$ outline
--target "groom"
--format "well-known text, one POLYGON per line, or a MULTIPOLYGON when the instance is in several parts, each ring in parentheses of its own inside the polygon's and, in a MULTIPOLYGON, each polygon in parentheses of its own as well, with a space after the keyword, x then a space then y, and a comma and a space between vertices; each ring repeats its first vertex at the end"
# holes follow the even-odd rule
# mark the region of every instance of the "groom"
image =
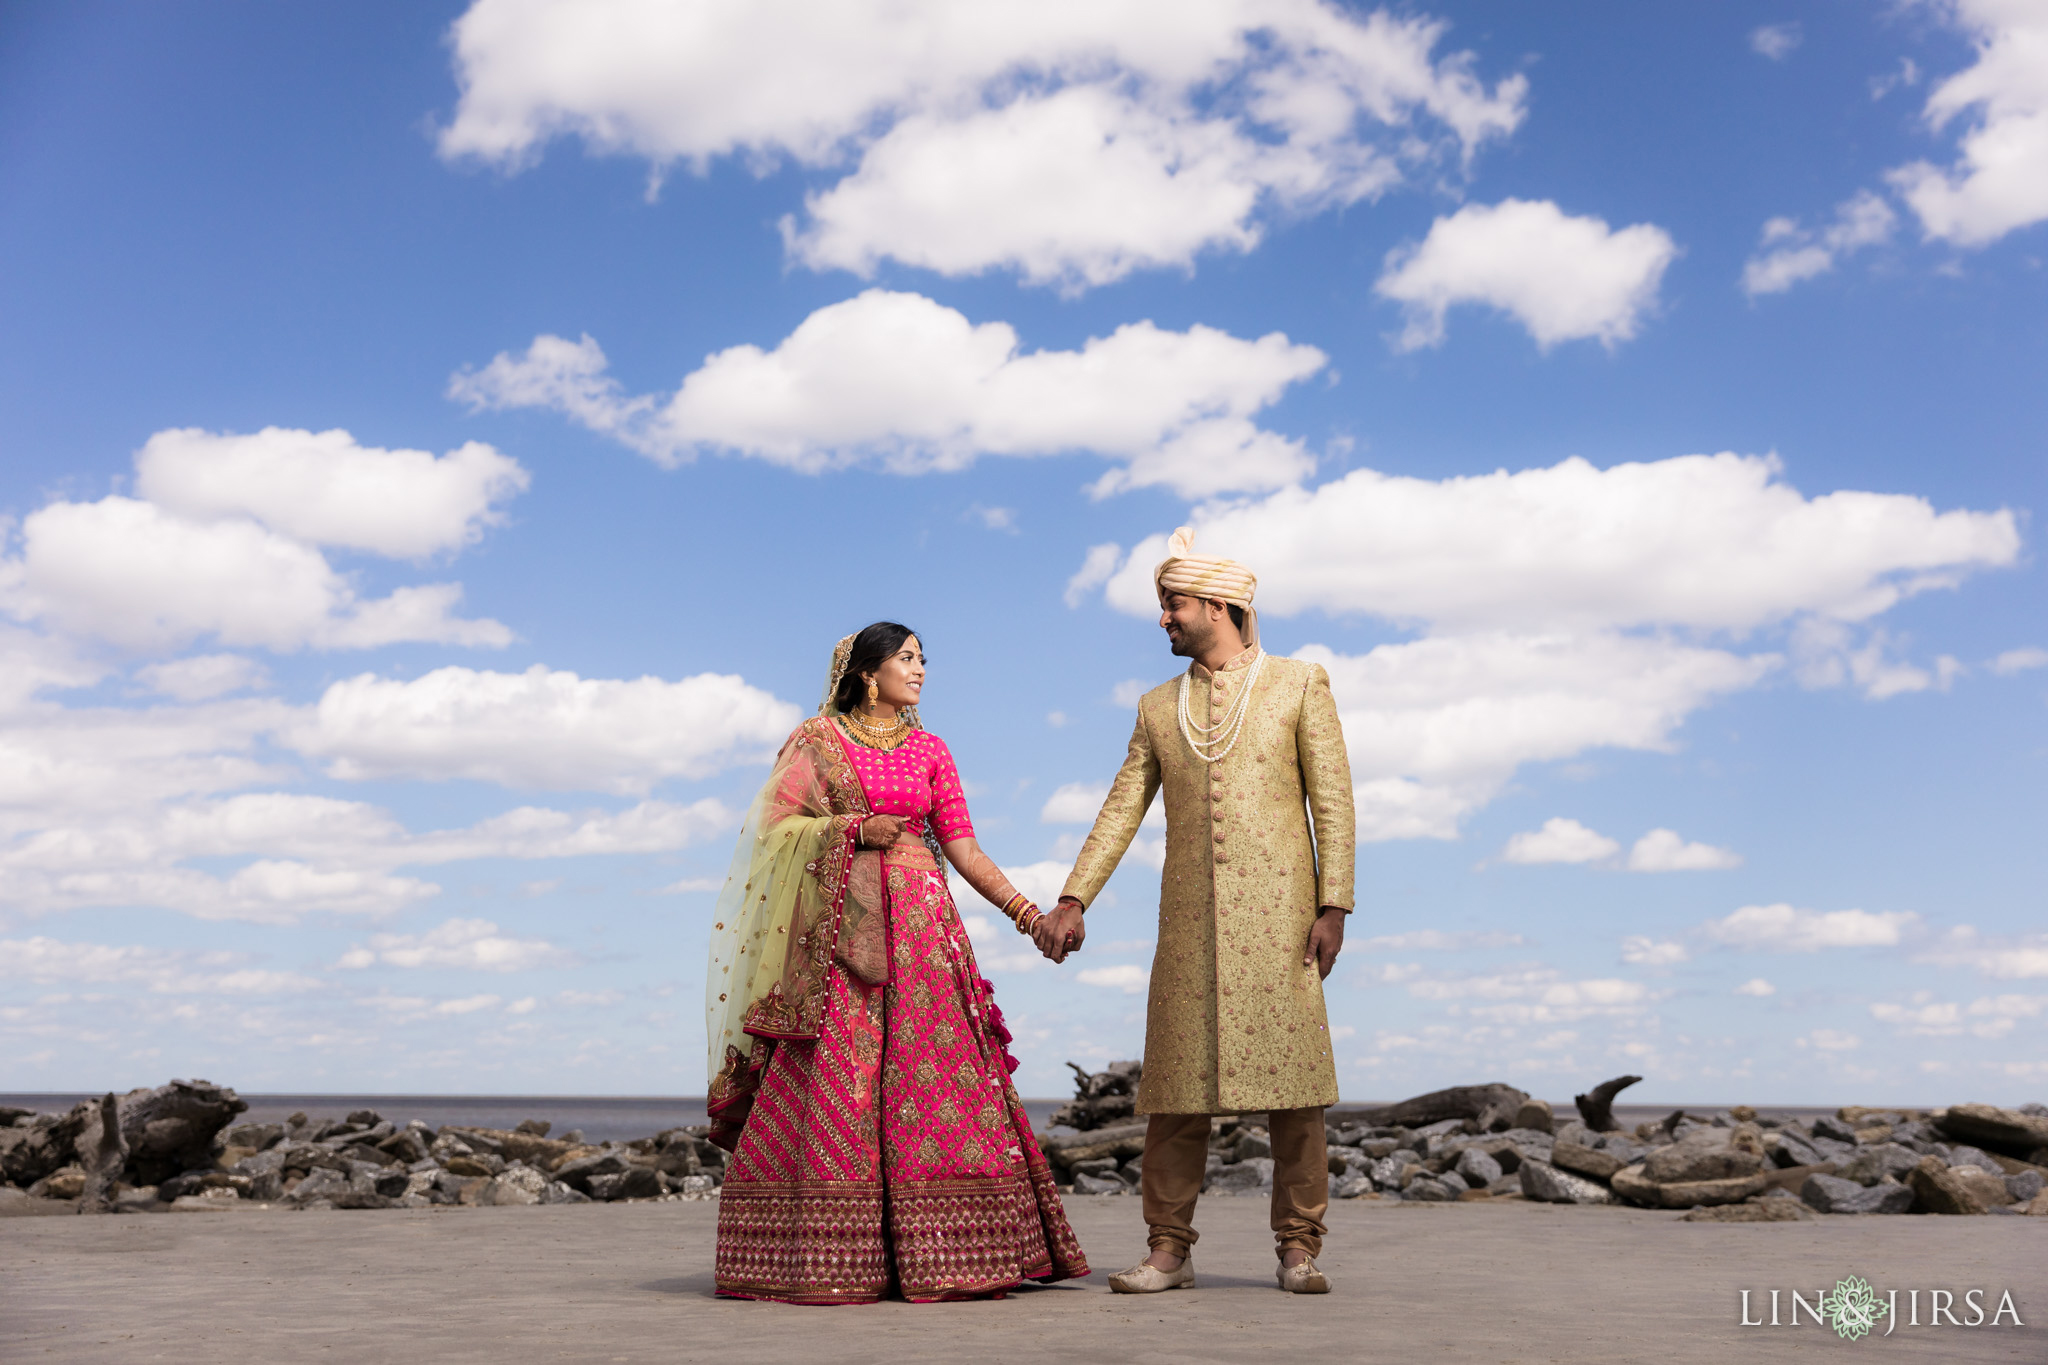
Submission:
POLYGON ((1164 790, 1167 836, 1138 1111, 1150 1115, 1140 1182, 1151 1251, 1145 1261, 1109 1279, 1117 1293, 1145 1293, 1192 1286, 1193 1212, 1204 1181, 1212 1114, 1267 1114, 1274 1170, 1271 1210, 1283 1290, 1327 1293, 1329 1282, 1316 1266, 1329 1196, 1323 1109, 1338 1097, 1321 985, 1338 955, 1352 901, 1355 830, 1350 769, 1327 674, 1320 665, 1265 655, 1258 647, 1253 575, 1234 561, 1193 553, 1191 530, 1181 528, 1154 576, 1172 653, 1192 660, 1186 674, 1143 695, 1128 753, 1041 937, 1056 962, 1083 940, 1082 914, 1116 869, 1157 791, 1164 790))

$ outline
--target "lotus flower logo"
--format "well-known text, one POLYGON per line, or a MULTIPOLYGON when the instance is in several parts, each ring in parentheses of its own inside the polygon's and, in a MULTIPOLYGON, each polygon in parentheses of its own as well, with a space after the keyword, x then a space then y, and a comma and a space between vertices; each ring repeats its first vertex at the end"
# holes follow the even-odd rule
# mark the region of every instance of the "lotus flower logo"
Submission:
POLYGON ((1833 1291, 1822 1296, 1820 1308, 1824 1320, 1842 1339, 1859 1340, 1871 1331, 1888 1311, 1888 1307, 1868 1282, 1860 1277, 1852 1276, 1839 1280, 1833 1291))

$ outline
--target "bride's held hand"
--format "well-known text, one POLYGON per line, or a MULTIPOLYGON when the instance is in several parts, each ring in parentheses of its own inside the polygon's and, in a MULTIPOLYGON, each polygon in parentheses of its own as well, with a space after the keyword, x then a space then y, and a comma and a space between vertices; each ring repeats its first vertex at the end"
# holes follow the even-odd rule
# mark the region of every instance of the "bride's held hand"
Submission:
POLYGON ((887 849, 899 841, 904 828, 904 821, 901 817, 890 815, 873 815, 864 820, 859 827, 859 843, 861 847, 873 849, 887 849))

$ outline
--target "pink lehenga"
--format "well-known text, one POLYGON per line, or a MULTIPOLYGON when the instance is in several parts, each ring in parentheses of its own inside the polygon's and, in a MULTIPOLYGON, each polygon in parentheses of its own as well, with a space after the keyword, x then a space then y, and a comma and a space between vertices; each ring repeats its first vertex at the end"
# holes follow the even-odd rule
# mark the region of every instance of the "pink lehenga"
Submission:
POLYGON ((721 1191, 715 1289, 723 1295, 808 1304, 875 1302, 894 1289, 913 1303, 1000 1294, 1027 1281, 1049 1282, 1090 1273, 1011 1079, 1010 1040, 951 898, 937 843, 972 834, 952 760, 943 743, 922 729, 887 753, 858 746, 824 715, 793 732, 748 819, 717 917, 706 1002, 715 1072, 710 1091, 711 1140, 733 1153, 721 1191), (904 815, 908 837, 882 853, 857 847, 858 823, 871 813, 904 815))

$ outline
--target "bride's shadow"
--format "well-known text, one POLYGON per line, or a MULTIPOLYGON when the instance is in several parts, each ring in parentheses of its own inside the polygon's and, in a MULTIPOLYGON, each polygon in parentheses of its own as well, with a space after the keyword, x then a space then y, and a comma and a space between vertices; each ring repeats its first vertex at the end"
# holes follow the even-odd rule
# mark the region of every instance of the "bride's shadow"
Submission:
MULTIPOLYGON (((707 1273, 641 1282, 633 1287, 638 1291, 680 1297, 690 1297, 710 1300, 716 1298, 714 1274, 707 1273)), ((1082 1281, 1070 1281, 1062 1284, 1021 1286, 1009 1292, 1007 1297, 1013 1299, 1043 1294, 1082 1291, 1101 1286, 1082 1281)), ((1215 1282, 1221 1284, 1252 1283, 1219 1278, 1215 1282)), ((884 1302, 904 1302, 899 1298, 891 1297, 884 1302)))

